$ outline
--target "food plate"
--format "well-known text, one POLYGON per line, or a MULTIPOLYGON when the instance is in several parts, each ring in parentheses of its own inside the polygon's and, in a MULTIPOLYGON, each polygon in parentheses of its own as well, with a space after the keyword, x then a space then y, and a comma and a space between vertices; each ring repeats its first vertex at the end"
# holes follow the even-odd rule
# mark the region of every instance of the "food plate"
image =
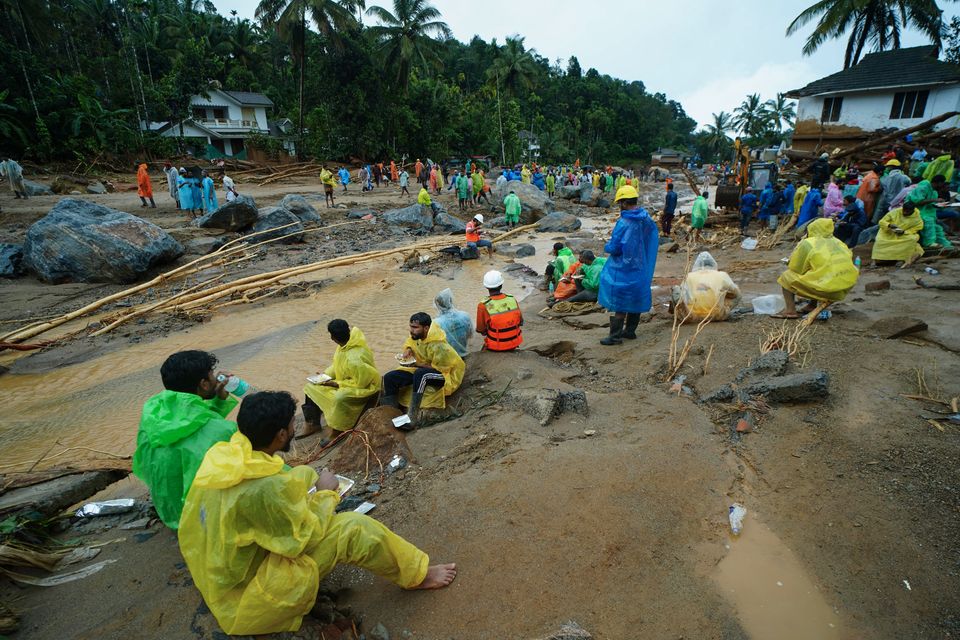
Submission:
POLYGON ((321 384, 327 381, 332 380, 331 376, 324 374, 317 374, 306 377, 307 381, 313 384, 321 384))
POLYGON ((355 482, 349 478, 342 476, 338 474, 336 477, 339 483, 338 490, 338 494, 342 497, 354 486, 355 482))
POLYGON ((416 364, 416 359, 412 358, 408 359, 404 357, 404 354, 400 353, 395 355, 395 359, 403 366, 410 366, 416 364))

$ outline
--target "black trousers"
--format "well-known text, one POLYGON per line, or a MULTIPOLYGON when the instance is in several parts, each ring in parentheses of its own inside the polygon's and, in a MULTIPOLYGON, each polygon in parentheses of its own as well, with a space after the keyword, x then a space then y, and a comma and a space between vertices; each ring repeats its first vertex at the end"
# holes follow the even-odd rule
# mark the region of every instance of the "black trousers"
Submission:
POLYGON ((405 370, 393 370, 383 375, 383 396, 397 396, 402 387, 412 386, 414 394, 423 394, 427 386, 436 387, 442 387, 445 383, 445 379, 442 373, 435 369, 427 367, 419 367, 412 373, 405 370))

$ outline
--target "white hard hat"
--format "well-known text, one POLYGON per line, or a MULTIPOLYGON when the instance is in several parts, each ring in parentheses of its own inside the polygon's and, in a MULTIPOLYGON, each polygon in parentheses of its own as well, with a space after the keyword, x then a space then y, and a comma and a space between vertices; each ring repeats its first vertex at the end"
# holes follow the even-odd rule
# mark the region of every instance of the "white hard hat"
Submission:
POLYGON ((479 213, 474 216, 474 219, 482 223, 484 222, 484 218, 483 214, 479 213))
POLYGON ((495 270, 491 270, 484 275, 483 282, 484 287, 488 289, 493 289, 501 287, 504 282, 501 272, 495 270))

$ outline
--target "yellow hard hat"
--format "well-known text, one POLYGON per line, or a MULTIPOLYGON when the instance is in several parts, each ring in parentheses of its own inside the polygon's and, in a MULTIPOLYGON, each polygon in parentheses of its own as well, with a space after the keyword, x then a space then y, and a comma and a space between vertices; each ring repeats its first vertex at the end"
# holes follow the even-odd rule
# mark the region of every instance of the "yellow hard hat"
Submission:
POLYGON ((898 167, 901 166, 901 162, 897 159, 893 158, 895 159, 891 159, 886 162, 885 166, 894 166, 898 167))
POLYGON ((624 199, 638 199, 639 197, 637 190, 631 185, 627 184, 619 188, 616 193, 614 203, 624 199))

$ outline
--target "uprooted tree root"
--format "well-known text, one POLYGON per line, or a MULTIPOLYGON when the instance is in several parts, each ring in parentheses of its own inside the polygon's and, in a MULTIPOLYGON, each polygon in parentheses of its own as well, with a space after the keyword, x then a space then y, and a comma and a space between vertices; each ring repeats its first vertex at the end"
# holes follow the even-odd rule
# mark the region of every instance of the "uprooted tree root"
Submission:
POLYGON ((760 354, 764 354, 776 350, 781 350, 787 353, 790 358, 800 361, 801 366, 805 366, 811 353, 811 337, 815 329, 810 325, 799 322, 784 321, 781 325, 764 329, 763 334, 759 341, 760 354))

